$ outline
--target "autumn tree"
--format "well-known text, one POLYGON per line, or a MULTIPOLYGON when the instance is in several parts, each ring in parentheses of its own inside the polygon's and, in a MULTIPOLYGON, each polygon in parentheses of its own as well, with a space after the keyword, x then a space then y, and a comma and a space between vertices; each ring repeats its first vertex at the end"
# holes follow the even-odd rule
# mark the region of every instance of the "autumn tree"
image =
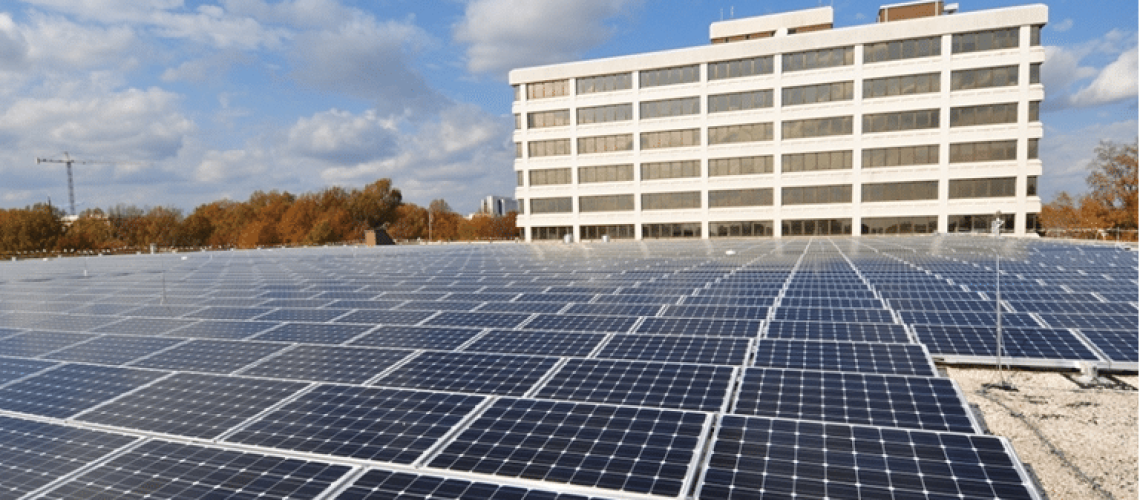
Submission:
POLYGON ((1138 193, 1137 188, 1138 179, 1137 142, 1123 145, 1103 140, 1096 148, 1096 157, 1090 165, 1091 172, 1085 180, 1091 189, 1089 196, 1094 203, 1100 207, 1100 217, 1108 228, 1137 230, 1138 193))
POLYGON ((388 232, 393 239, 404 240, 426 239, 428 236, 428 209, 409 203, 403 204, 396 209, 394 222, 389 225, 388 232))
POLYGON ((50 250, 56 247, 57 240, 64 234, 64 226, 62 222, 63 211, 48 204, 38 203, 32 206, 22 209, 0 210, 0 250, 10 252, 24 252, 50 250))
POLYGON ((396 210, 402 203, 402 193, 397 189, 393 189, 391 179, 383 178, 368 185, 363 189, 352 193, 347 207, 353 220, 357 222, 359 231, 378 228, 395 220, 396 210))

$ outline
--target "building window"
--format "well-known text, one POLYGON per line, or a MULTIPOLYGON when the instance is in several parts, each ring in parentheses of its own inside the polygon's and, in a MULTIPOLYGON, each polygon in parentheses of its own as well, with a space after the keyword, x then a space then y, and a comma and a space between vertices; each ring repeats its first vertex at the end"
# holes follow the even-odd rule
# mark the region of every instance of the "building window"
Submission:
POLYGON ((852 203, 852 185, 825 185, 822 186, 786 187, 781 190, 781 204, 785 206, 790 205, 817 204, 846 203, 852 203))
POLYGON ((956 34, 952 35, 952 53, 954 54, 1013 48, 1019 47, 1019 28, 1011 28, 956 34))
POLYGON ((1017 103, 1003 103, 977 106, 955 107, 950 109, 950 127, 977 126, 984 125, 1017 123, 1017 103))
POLYGON ((773 90, 761 90, 759 91, 746 92, 712 95, 708 96, 708 112, 713 113, 744 110, 765 108, 769 108, 773 106, 773 90))
POLYGON ((598 240, 607 235, 610 239, 633 239, 635 236, 634 225, 629 224, 623 225, 602 225, 580 226, 580 240, 598 240))
POLYGON ((700 97, 688 97, 681 98, 641 102, 639 119, 647 119, 676 116, 691 115, 700 113, 700 97))
POLYGON ((516 113, 516 114, 512 115, 514 116, 514 129, 517 130, 521 130, 522 128, 522 124, 521 115, 516 113))
POLYGON ((640 148, 643 150, 695 146, 700 146, 700 129, 686 129, 684 130, 678 130, 654 132, 645 132, 640 134, 640 148))
POLYGON ((584 137, 578 139, 578 154, 585 154, 620 151, 629 151, 633 149, 633 138, 632 134, 619 134, 615 135, 584 137))
POLYGON ((643 70, 639 72, 639 80, 640 88, 644 88, 696 82, 699 81, 699 65, 688 65, 684 66, 657 69, 651 70, 643 70))
POLYGON ((744 175, 763 174, 768 174, 773 172, 773 157, 769 155, 767 156, 760 156, 725 158, 709 159, 709 177, 744 175))
MULTIPOLYGON (((952 215, 948 216, 948 226, 947 231, 951 233, 958 232, 991 232, 991 224, 994 219, 994 214, 975 214, 973 215, 952 215)), ((1015 218, 1015 214, 1003 214, 1002 218, 1004 223, 1001 227, 1001 233, 1010 233, 1014 231, 1015 218)))
POLYGON ((679 223, 645 224, 642 225, 642 237, 646 239, 655 238, 697 238, 701 237, 701 223, 697 222, 691 222, 689 223, 679 223))
POLYGON ((1027 176, 1026 195, 1028 196, 1038 196, 1038 176, 1027 176))
POLYGON ((1011 86, 1018 86, 1018 65, 953 71, 951 75, 952 91, 962 90, 1011 86))
POLYGON ((863 115, 863 133, 893 132, 907 130, 930 129, 938 128, 940 124, 940 109, 927 109, 921 110, 889 113, 869 114, 863 115))
POLYGON ((527 129, 555 127, 571 125, 570 118, 570 114, 567 108, 562 110, 557 110, 527 113, 527 129))
POLYGON ((929 200, 938 200, 938 181, 916 181, 914 182, 862 184, 862 202, 883 202, 929 200))
POLYGON ((576 78, 576 87, 578 95, 632 89, 632 76, 629 72, 625 73, 576 78))
POLYGON ((862 168, 872 168, 939 164, 939 145, 920 145, 916 146, 864 149, 862 153, 862 168))
POLYGON ((950 144, 950 163, 958 163, 1017 160, 1017 140, 1008 140, 1006 141, 998 141, 963 143, 950 144))
POLYGON ((1006 177, 1004 178, 953 179, 949 182, 949 199, 955 199, 1010 197, 1016 196, 1016 177, 1006 177))
POLYGON ((571 169, 567 168, 558 168, 554 169, 531 170, 529 173, 530 186, 553 185, 563 185, 572 183, 571 176, 571 169))
POLYGON ((569 95, 569 84, 567 79, 532 83, 527 84, 527 96, 528 100, 565 96, 569 95))
POLYGON ((782 155, 781 169, 782 173, 828 170, 852 169, 852 151, 830 151, 828 152, 815 152, 782 155))
POLYGON ((514 94, 513 100, 517 102, 521 100, 521 95, 520 86, 516 84, 517 85, 512 85, 513 91, 513 96, 514 94))
POLYGON ((1026 213, 1026 223, 1025 228, 1027 232, 1036 232, 1040 229, 1038 221, 1039 213, 1026 213))
POLYGON ((1030 46, 1040 46, 1041 44, 1040 37, 1042 26, 1038 25, 1030 26, 1030 46))
POLYGON ((578 172, 578 180, 579 184, 630 181, 633 180, 633 164, 623 164, 621 165, 611 165, 584 167, 579 167, 578 172))
POLYGON ((773 222, 770 220, 763 220, 759 221, 735 221, 713 222, 709 222, 709 237, 746 237, 750 236, 759 237, 763 236, 768 237, 773 236, 773 222))
POLYGON ((852 135, 852 116, 836 117, 786 121, 782 122, 782 138, 787 139, 821 137, 827 136, 852 135))
POLYGON ((515 146, 515 157, 516 159, 524 157, 523 156, 523 152, 522 143, 517 143, 516 141, 515 146))
POLYGON ((861 234, 929 234, 937 231, 938 220, 937 216, 914 216, 910 217, 895 217, 863 218, 861 234))
POLYGON ((555 227, 531 227, 531 236, 532 240, 562 240, 566 234, 573 234, 573 226, 559 226, 555 227))
POLYGON ((1032 123, 1040 121, 1040 101, 1030 101, 1028 104, 1028 122, 1032 123))
POLYGON ((577 121, 579 125, 595 123, 602 123, 632 120, 632 104, 622 104, 581 108, 577 109, 577 121))
POLYGON ((640 168, 641 178, 642 181, 658 179, 683 178, 701 177, 701 164, 699 160, 682 161, 643 163, 640 168))
POLYGON ((853 64, 853 46, 782 54, 782 71, 787 72, 851 65, 853 64))
POLYGON ((563 156, 570 155, 570 139, 554 139, 556 140, 536 141, 531 141, 527 143, 528 149, 528 157, 533 158, 552 156, 563 156))
POLYGON ((709 145, 767 141, 773 140, 772 123, 755 123, 753 124, 746 124, 716 127, 708 127, 709 141, 709 145))
POLYGON ((624 211, 634 211, 634 194, 621 194, 619 195, 585 196, 579 197, 579 212, 601 212, 624 211))
POLYGON ((1027 159, 1038 159, 1039 150, 1039 139, 1028 139, 1027 144, 1027 159))
POLYGON ((708 81, 768 74, 773 73, 774 67, 772 55, 759 57, 707 63, 707 77, 708 81))
POLYGON ((847 81, 795 87, 787 87, 782 90, 782 106, 789 106, 839 101, 845 101, 853 99, 853 81, 847 81))
POLYGON ((851 218, 844 219, 818 219, 796 220, 786 220, 782 221, 782 235, 787 236, 826 235, 851 235, 851 218))
POLYGON ((863 80, 863 99, 872 98, 940 92, 940 73, 927 73, 924 74, 900 76, 863 80))
POLYGON ((516 171, 517 181, 517 186, 521 186, 520 187, 524 185, 524 175, 523 171, 516 171))
POLYGON ((924 38, 892 41, 864 45, 864 63, 871 63, 904 59, 927 57, 940 55, 941 45, 941 37, 936 36, 924 38))
POLYGON ((641 195, 641 208, 643 211, 648 210, 664 210, 701 208, 701 191, 690 191, 688 192, 648 193, 641 195))
POLYGON ((557 198, 539 198, 530 200, 530 214, 557 213, 569 213, 573 211, 571 197, 559 197, 557 198))
POLYGON ((708 191, 708 208, 731 207, 768 206, 773 206, 773 188, 757 188, 755 189, 721 190, 708 191))
POLYGON ((1041 73, 1041 63, 1031 63, 1030 66, 1030 84, 1037 84, 1041 83, 1040 73, 1041 73))

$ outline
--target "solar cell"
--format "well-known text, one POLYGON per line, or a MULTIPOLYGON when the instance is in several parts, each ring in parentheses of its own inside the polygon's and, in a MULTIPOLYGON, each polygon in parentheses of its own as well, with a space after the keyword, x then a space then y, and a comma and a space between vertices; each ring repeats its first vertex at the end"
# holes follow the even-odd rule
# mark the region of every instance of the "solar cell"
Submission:
POLYGON ((879 323, 843 323, 821 322, 791 321, 773 321, 768 324, 765 338, 795 340, 840 341, 894 343, 908 343, 910 339, 903 325, 879 323))
POLYGON ((732 381, 733 368, 723 366, 584 359, 572 359, 555 373, 536 395, 537 398, 708 411, 721 411, 726 400, 728 389, 732 381))
POLYGON ((429 462, 430 467, 578 485, 630 492, 676 497, 684 491, 688 481, 690 464, 701 442, 708 420, 705 413, 576 403, 504 398, 498 400, 429 462))
POLYGON ((75 418, 80 420, 104 425, 198 438, 213 439, 301 390, 307 387, 305 383, 189 373, 177 373, 169 377, 90 410, 75 418))
POLYGON ((721 418, 697 497, 712 499, 774 497, 833 498, 906 498, 923 499, 976 498, 1033 499, 1039 496, 1019 468, 1013 455, 999 437, 856 426, 726 415, 721 418))
POLYGON ((211 340, 198 339, 190 341, 131 363, 131 366, 171 370, 219 373, 231 373, 286 347, 284 344, 245 341, 211 340))
POLYGON ((0 409, 55 418, 68 418, 79 412, 160 378, 165 372, 128 369, 124 368, 73 364, 68 364, 7 385, 0 389, 0 409))
POLYGON ((750 339, 726 337, 704 337, 673 335, 628 334, 615 334, 596 355, 600 358, 716 364, 727 365, 741 365, 749 354, 750 339))
POLYGON ((478 396, 364 387, 324 385, 307 392, 297 399, 262 417, 226 440, 230 442, 315 453, 405 464, 411 464, 478 406, 485 399, 478 396))
POLYGON ((318 496, 351 470, 349 466, 212 448, 188 444, 151 440, 45 493, 44 498, 106 498, 129 499, 160 498, 313 498, 318 496))
POLYGON ((966 407, 951 381, 945 378, 920 377, 764 368, 746 368, 734 409, 730 413, 771 417, 944 431, 977 432, 966 407))
POLYGON ((128 335, 106 335, 47 354, 45 358, 52 359, 109 365, 118 365, 127 363, 137 358, 148 355, 180 343, 183 339, 156 337, 147 337, 128 335))
POLYGON ((7 498, 19 498, 46 486, 58 479, 74 472, 77 468, 100 459, 133 442, 138 438, 48 423, 0 416, 0 479, 0 496, 7 498))
POLYGON ((596 333, 495 330, 487 333, 463 349, 466 351, 535 354, 554 356, 569 356, 584 357, 591 353, 605 338, 606 334, 596 333))
POLYGON ((754 366, 814 370, 849 371, 870 373, 936 376, 933 364, 921 346, 914 344, 888 344, 828 341, 804 341, 763 339, 757 342, 754 366))
POLYGON ((59 332, 27 331, 0 340, 0 356, 31 357, 37 357, 97 337, 96 335, 79 333, 59 332))
POLYGON ((241 375, 271 378, 361 384, 388 369, 411 353, 407 350, 309 345, 300 345, 269 358, 241 371, 241 375))
POLYGON ((368 325, 346 324, 297 323, 285 323, 279 327, 257 335, 254 339, 262 341, 290 342, 310 344, 340 344, 348 341, 374 328, 368 325))
POLYGON ((472 353, 440 352, 424 352, 375 382, 376 385, 481 394, 522 395, 532 388, 557 362, 559 358, 549 357, 472 353))

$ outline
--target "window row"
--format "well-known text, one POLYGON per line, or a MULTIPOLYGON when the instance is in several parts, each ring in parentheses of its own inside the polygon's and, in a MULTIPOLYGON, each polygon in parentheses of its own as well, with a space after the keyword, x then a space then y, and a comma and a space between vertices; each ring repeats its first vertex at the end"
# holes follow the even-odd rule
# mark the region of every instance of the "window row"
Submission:
POLYGON ((601 166, 579 167, 578 171, 579 179, 579 183, 595 183, 614 182, 633 181, 633 164, 622 164, 620 165, 607 165, 601 166))
POLYGON ((740 59, 708 63, 707 68, 707 77, 708 81, 723 79, 735 78, 773 73, 774 69, 773 56, 761 56, 759 57, 740 59))
POLYGON ((871 63, 923 57, 937 56, 941 54, 941 37, 936 36, 923 38, 891 41, 864 45, 864 63, 871 63))
POLYGON ((952 35, 952 53, 955 54, 1011 48, 1019 47, 1019 27, 1009 28, 956 34, 952 35))
POLYGON ((950 127, 974 126, 996 124, 1017 123, 1018 103, 1002 103, 976 106, 956 107, 950 109, 950 127))
POLYGON ((571 126, 569 109, 557 110, 527 113, 527 128, 529 129, 562 126, 571 126))
POLYGON ((894 147, 866 149, 862 150, 862 168, 871 168, 939 164, 939 145, 920 145, 916 146, 894 147))
POLYGON ((701 146, 700 128, 690 129, 640 133, 640 146, 642 150, 680 147, 701 146))
POLYGON ((809 186, 799 187, 786 187, 781 189, 781 202, 783 206, 792 205, 815 204, 852 203, 852 185, 840 185, 809 186))
POLYGON ((569 79, 551 81, 530 83, 526 84, 527 96, 527 100, 565 96, 569 95, 569 79))
POLYGON ((639 118, 644 119, 700 114, 700 97, 686 97, 680 98, 641 102, 639 118))
POLYGON ((805 104, 853 100, 854 81, 847 81, 786 88, 782 89, 782 106, 791 106, 805 104))
POLYGON ((633 148, 633 134, 617 134, 603 136, 583 137, 578 139, 578 154, 584 154, 623 151, 631 151, 633 148))
POLYGON ((866 202, 882 202, 928 200, 938 200, 938 181, 916 181, 914 182, 880 183, 865 184, 861 185, 861 201, 866 202))
POLYGON ((940 109, 921 110, 888 113, 868 114, 863 115, 862 133, 875 133, 940 128, 940 109))
POLYGON ((863 99, 903 95, 908 95, 940 92, 940 73, 923 74, 889 77, 863 80, 863 99))
POLYGON ((639 71, 639 87, 644 88, 677 84, 690 83, 699 81, 699 64, 690 65, 650 70, 639 71))
POLYGON ((792 154, 786 154, 782 156, 782 172, 797 172, 829 170, 852 169, 852 151, 832 151, 828 152, 816 152, 792 154))
POLYGON ((709 145, 769 141, 773 140, 773 128, 772 123, 756 123, 752 124, 748 124, 713 127, 708 127, 708 133, 709 145))
POLYGON ((769 155, 767 156, 759 156, 727 158, 708 159, 709 177, 744 175, 773 173, 773 157, 769 155))
POLYGON ((744 110, 765 108, 769 108, 773 106, 773 90, 759 90, 755 91, 712 95, 708 95, 708 112, 713 113, 744 110))
POLYGON ((577 124, 604 123, 622 121, 629 121, 633 119, 633 108, 631 103, 599 106, 594 107, 578 108, 577 113, 577 124))
POLYGON ((1019 67, 1016 65, 951 71, 951 91, 1009 86, 1018 86, 1019 67))
POLYGON ((577 95, 631 89, 632 87, 632 74, 629 72, 616 74, 591 76, 592 77, 579 77, 575 79, 576 81, 577 95))
POLYGON ((787 139, 820 137, 852 134, 852 116, 847 116, 798 120, 791 120, 782 122, 782 138, 787 139))
POLYGON ((1007 197, 1016 196, 1016 177, 1011 177, 1001 178, 957 179, 949 181, 949 199, 984 198, 1007 197))
POLYGON ((782 71, 788 72, 842 66, 854 64, 854 50, 852 46, 790 53, 782 55, 782 71))
POLYGON ((643 163, 640 167, 641 180, 701 177, 701 163, 698 159, 681 161, 661 162, 643 163))

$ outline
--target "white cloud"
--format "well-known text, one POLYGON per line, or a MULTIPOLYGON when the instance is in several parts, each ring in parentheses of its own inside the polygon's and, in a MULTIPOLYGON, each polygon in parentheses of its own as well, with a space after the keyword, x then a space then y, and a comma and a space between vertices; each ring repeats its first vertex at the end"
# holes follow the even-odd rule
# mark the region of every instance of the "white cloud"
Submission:
POLYGON ((1099 38, 1069 47, 1045 46, 1046 56, 1042 69, 1042 81, 1048 92, 1044 108, 1049 111, 1078 107, 1093 107, 1137 96, 1137 62, 1136 33, 1125 33, 1118 30, 1111 30, 1099 38), (1103 63, 1107 56, 1111 62, 1103 63))
POLYGON ((0 68, 13 69, 21 66, 25 63, 29 49, 28 44, 22 32, 8 13, 0 12, 0 68))
POLYGON ((529 0, 474 0, 468 3, 464 19, 454 27, 453 34, 456 41, 469 45, 467 52, 467 66, 470 73, 487 74, 503 77, 512 68, 562 62, 577 59, 586 51, 606 41, 613 35, 614 28, 605 22, 616 16, 627 13, 641 4, 641 0, 588 0, 544 2, 529 0))
POLYGON ((287 134, 289 149, 293 152, 306 157, 320 159, 339 165, 360 163, 391 154, 395 147, 397 131, 394 121, 390 119, 382 119, 372 110, 357 116, 348 112, 335 110, 319 113, 311 117, 299 119, 287 134))
POLYGON ((1073 20, 1071 18, 1067 18, 1059 22, 1049 25, 1050 29, 1057 32, 1065 32, 1072 28, 1073 24, 1073 20))
POLYGON ((1103 68, 1091 83, 1071 96, 1070 102, 1073 106, 1082 107, 1090 107, 1126 99, 1135 99, 1138 91, 1137 76, 1140 69, 1138 65, 1138 49, 1134 47, 1119 56, 1116 60, 1103 68))

